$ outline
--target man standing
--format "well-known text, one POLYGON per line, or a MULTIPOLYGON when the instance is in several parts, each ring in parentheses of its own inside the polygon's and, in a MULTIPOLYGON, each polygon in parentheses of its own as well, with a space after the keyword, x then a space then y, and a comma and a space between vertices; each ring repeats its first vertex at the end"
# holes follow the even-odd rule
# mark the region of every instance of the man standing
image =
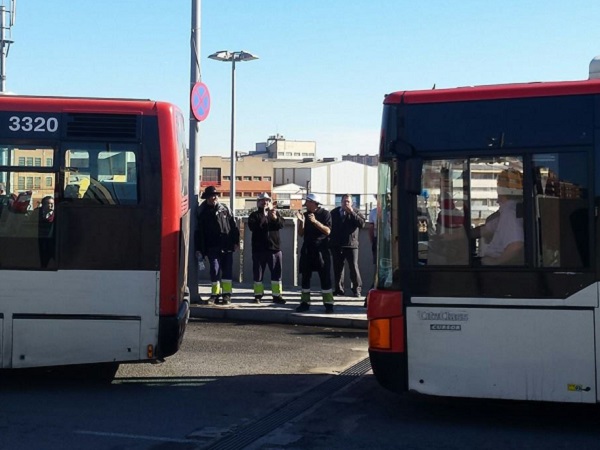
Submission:
POLYGON ((257 198, 257 204, 258 210, 251 213, 248 219, 248 226, 252 233, 252 254, 254 289, 255 303, 259 303, 264 294, 264 288, 263 281, 265 269, 268 266, 271 276, 271 287, 274 304, 286 304, 281 295, 282 287, 282 250, 281 252, 279 230, 284 227, 284 219, 281 215, 273 206, 271 197, 266 193, 261 193, 257 198))
POLYGON ((328 237, 331 231, 331 214, 325 209, 321 207, 321 201, 317 194, 310 193, 305 199, 306 213, 298 211, 296 215, 298 222, 298 234, 303 237, 303 244, 301 250, 299 266, 301 274, 301 303, 296 309, 297 313, 310 310, 310 297, 312 272, 317 270, 320 280, 322 298, 326 313, 333 313, 334 300, 332 292, 331 275, 331 259, 328 247, 328 237))
POLYGON ((208 186, 200 197, 205 201, 199 205, 197 213, 197 224, 195 232, 195 251, 198 258, 207 257, 210 265, 210 276, 212 285, 210 298, 205 303, 226 304, 231 302, 233 266, 233 252, 238 251, 240 234, 234 218, 227 207, 219 202, 219 193, 214 186, 208 186), (222 301, 218 300, 222 292, 222 301))
POLYGON ((331 213, 332 221, 332 225, 330 239, 330 245, 333 262, 335 290, 334 295, 345 296, 344 281, 344 270, 345 262, 348 262, 350 270, 350 278, 354 297, 360 297, 362 289, 362 281, 358 265, 358 240, 359 230, 365 226, 365 218, 359 210, 353 207, 352 195, 348 194, 344 194, 341 201, 341 206, 334 208, 331 213))

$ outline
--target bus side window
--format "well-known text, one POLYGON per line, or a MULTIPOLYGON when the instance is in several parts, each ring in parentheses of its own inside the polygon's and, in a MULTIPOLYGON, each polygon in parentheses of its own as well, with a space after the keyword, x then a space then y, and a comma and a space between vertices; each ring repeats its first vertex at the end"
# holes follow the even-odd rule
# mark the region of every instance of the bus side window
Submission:
POLYGON ((586 153, 581 152, 533 155, 534 175, 539 183, 535 198, 536 217, 538 217, 536 234, 540 243, 536 260, 537 265, 541 267, 570 267, 574 268, 589 267, 590 259, 589 217, 591 213, 589 202, 589 184, 587 174, 586 153))
POLYGON ((466 231, 465 202, 465 181, 463 175, 467 169, 466 160, 438 160, 428 161, 423 164, 423 192, 418 198, 417 225, 418 247, 418 258, 419 264, 448 266, 467 265, 469 261, 469 242, 466 231))

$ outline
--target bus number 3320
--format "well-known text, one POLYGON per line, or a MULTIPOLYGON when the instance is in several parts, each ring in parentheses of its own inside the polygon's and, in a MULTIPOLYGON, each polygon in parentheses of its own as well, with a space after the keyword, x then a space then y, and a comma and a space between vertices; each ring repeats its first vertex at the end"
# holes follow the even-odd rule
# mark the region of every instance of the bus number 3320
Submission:
POLYGON ((11 116, 9 119, 9 123, 8 130, 15 132, 55 132, 58 130, 59 122, 56 117, 47 117, 49 118, 38 116, 34 117, 26 116, 21 117, 17 116, 11 116))

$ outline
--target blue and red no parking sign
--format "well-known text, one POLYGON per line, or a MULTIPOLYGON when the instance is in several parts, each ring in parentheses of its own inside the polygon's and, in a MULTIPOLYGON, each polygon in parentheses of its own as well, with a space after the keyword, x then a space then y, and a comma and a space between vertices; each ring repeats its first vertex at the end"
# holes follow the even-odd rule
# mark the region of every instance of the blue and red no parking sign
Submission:
POLYGON ((191 92, 190 103, 192 112, 197 121, 203 121, 208 116, 210 109, 210 96, 209 91, 206 85, 201 82, 197 82, 193 87, 191 92))

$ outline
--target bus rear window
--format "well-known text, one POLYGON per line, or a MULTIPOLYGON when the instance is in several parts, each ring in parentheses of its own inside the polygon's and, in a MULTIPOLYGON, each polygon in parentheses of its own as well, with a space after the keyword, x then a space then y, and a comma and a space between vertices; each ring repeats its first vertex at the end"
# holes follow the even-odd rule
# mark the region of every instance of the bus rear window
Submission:
POLYGON ((67 149, 65 153, 65 163, 67 167, 65 175, 64 198, 68 200, 82 201, 113 205, 124 204, 138 204, 137 159, 133 146, 129 145, 117 146, 113 144, 109 146, 100 144, 79 145, 79 148, 67 149))

